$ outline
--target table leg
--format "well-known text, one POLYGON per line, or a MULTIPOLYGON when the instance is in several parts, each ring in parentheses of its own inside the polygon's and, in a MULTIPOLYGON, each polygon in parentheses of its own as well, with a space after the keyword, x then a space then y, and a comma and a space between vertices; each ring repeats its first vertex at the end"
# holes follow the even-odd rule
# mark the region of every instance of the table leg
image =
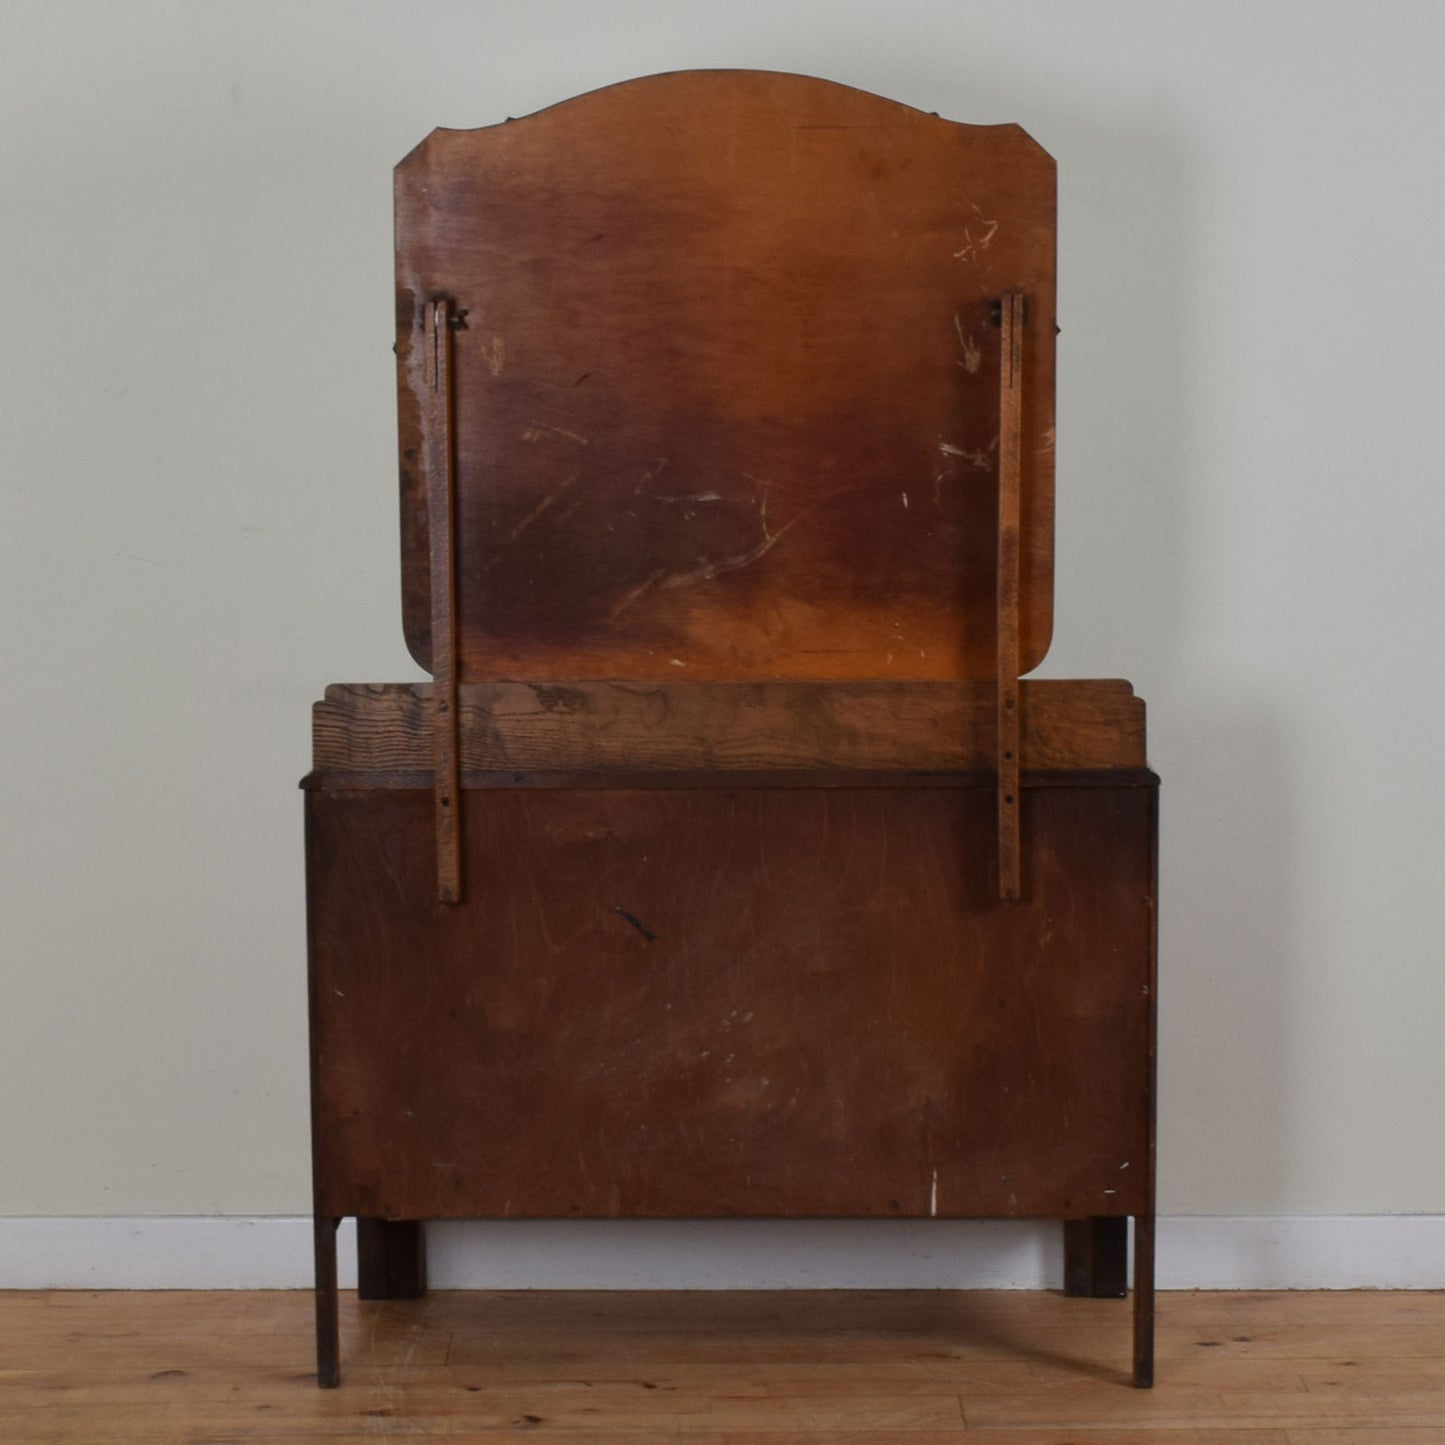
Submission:
POLYGON ((1152 1388, 1154 1381, 1155 1275, 1155 1217, 1152 1212, 1135 1218, 1133 1349, 1133 1383, 1140 1388, 1152 1388))
POLYGON ((316 1346, 317 1352, 317 1384, 322 1388, 336 1388, 340 1381, 336 1243, 336 1234, 339 1221, 336 1217, 316 1215, 314 1221, 316 1346))
POLYGON ((421 1221, 357 1218, 358 1288, 359 1297, 367 1300, 420 1298, 426 1292, 424 1233, 421 1221))
POLYGON ((1098 1298, 1124 1298, 1127 1294, 1128 1221, 1126 1217, 1093 1217, 1065 1222, 1065 1294, 1098 1298))

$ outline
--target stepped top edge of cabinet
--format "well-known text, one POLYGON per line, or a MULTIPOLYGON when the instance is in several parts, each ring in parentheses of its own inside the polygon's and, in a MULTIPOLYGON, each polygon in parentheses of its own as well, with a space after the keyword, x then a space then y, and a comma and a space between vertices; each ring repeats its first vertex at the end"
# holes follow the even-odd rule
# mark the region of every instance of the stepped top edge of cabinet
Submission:
MULTIPOLYGON (((463 770, 562 770, 615 769, 730 774, 795 771, 803 774, 984 771, 992 775, 996 753, 996 692, 987 684, 909 683, 672 683, 650 686, 623 681, 464 683, 458 691, 460 765, 463 770)), ((1024 772, 1114 772, 1147 769, 1144 702, 1124 680, 1022 682, 1020 761, 1024 772)), ((420 773, 433 767, 432 684, 333 684, 313 710, 313 767, 319 775, 377 776, 420 773)))

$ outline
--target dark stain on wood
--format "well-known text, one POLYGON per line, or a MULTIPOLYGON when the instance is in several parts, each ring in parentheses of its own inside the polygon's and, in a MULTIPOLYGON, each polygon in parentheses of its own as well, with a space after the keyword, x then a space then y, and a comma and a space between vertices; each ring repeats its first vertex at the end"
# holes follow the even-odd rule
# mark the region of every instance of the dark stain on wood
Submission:
POLYGON ((638 932, 646 943, 654 942, 657 936, 632 913, 619 907, 614 907, 612 911, 620 916, 638 932))

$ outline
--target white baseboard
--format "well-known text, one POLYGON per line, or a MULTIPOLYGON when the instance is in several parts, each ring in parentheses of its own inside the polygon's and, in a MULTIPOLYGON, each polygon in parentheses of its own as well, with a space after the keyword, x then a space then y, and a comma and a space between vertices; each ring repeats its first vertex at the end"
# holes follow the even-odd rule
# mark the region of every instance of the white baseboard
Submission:
MULTIPOLYGON (((434 1288, 638 1289, 919 1288, 1039 1289, 1060 1287, 1062 1274, 1061 1229, 1054 1223, 952 1221, 511 1221, 430 1223, 427 1228, 429 1277, 434 1288)), ((311 1285, 310 1218, 217 1216, 108 1218, 0 1218, 0 1288, 159 1289, 301 1288, 311 1285)), ((1445 1289, 1445 1216, 1169 1217, 1159 1222, 1158 1283, 1162 1289, 1445 1289)), ((348 1220, 339 1240, 341 1284, 355 1284, 354 1233, 348 1220)))

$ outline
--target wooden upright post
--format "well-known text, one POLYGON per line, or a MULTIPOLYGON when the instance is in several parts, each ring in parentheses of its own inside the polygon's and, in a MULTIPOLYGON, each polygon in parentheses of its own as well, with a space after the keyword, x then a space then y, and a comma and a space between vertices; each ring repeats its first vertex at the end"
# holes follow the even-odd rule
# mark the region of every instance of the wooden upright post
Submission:
POLYGON ((461 871, 459 744, 456 628, 455 467, 452 362, 452 315, 449 301, 441 299, 427 303, 426 312, 425 360, 427 391, 427 481, 430 557, 435 809, 438 899, 444 903, 460 903, 462 894, 461 871))
POLYGON ((1021 895, 1020 788, 1020 605, 1022 397, 1023 340, 1026 300, 1020 291, 1004 294, 1000 304, 1000 407, 997 562, 997 754, 999 866, 999 893, 1004 900, 1017 900, 1021 895))

